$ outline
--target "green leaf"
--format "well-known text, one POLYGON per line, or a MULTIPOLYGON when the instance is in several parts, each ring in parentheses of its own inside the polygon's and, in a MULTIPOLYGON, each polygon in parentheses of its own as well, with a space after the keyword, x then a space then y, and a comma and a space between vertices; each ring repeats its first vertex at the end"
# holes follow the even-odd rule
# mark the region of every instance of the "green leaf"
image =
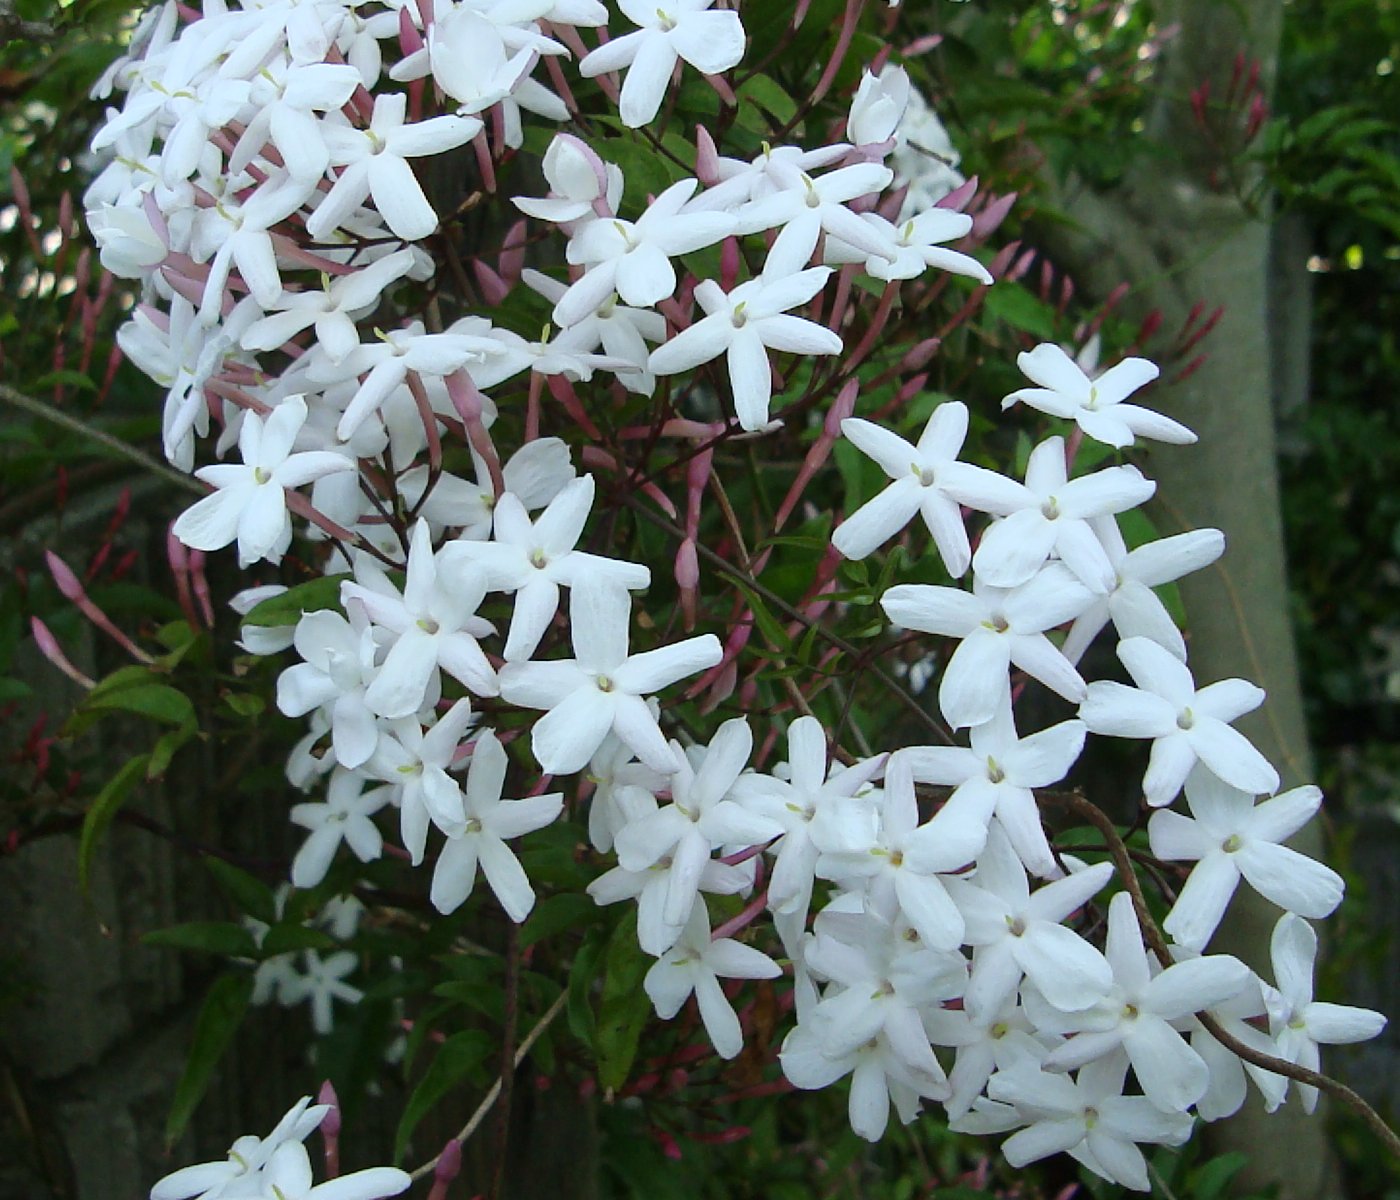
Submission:
POLYGON ((651 1010, 651 1002, 642 985, 651 963, 637 943, 635 912, 630 910, 614 932, 607 949, 602 994, 599 1007, 595 1039, 599 1082, 606 1092, 616 1091, 626 1083, 637 1053, 641 1031, 651 1010))
POLYGON ((1214 1200, 1224 1194, 1231 1180, 1248 1163, 1247 1155, 1237 1152, 1225 1154, 1204 1163, 1193 1175, 1189 1193, 1193 1200, 1214 1200))
POLYGON ((78 709, 76 717, 84 713, 130 713, 169 725, 183 725, 195 720, 195 707, 184 693, 164 683, 145 683, 134 688, 118 688, 102 692, 92 689, 78 709))
POLYGON ((269 925, 274 925, 277 920, 276 904, 273 892, 268 886, 250 874, 223 860, 211 856, 204 859, 204 864, 238 908, 252 917, 269 925))
POLYGON ((144 944, 215 954, 227 957, 256 957, 259 950, 249 930, 234 922, 196 921, 148 932, 141 939, 144 944))
POLYGON ((144 773, 149 756, 142 754, 128 760, 101 789, 86 813, 80 835, 78 858, 78 869, 80 885, 85 892, 88 887, 92 861, 97 847, 116 814, 144 773))
POLYGON ((759 135, 766 136, 777 127, 785 125, 797 114, 797 104, 771 76, 760 74, 752 76, 736 93, 740 103, 737 121, 759 135), (762 110, 761 114, 754 109, 762 110))
POLYGON ((60 370, 46 374, 28 385, 31 392, 42 393, 59 386, 70 387, 96 392, 97 388, 93 380, 86 375, 73 370, 60 370))
POLYGON ((165 732, 157 740, 150 755, 146 771, 146 779, 153 780, 163 777, 175 753, 192 739, 198 730, 197 722, 192 718, 178 729, 165 732))
POLYGON ((291 588, 285 592, 261 602, 242 618, 242 624, 265 627, 295 626, 304 612, 339 609, 340 584, 350 577, 347 573, 317 578, 291 588))
POLYGON ((545 898, 537 904, 523 925, 520 932, 520 944, 522 949, 548 937, 576 927, 597 922, 603 917, 596 902, 590 896, 575 894, 560 894, 545 898))
POLYGON ((1055 309, 1021 286, 1003 284, 998 287, 990 289, 985 294, 984 305, 986 312, 1016 329, 1029 333, 1043 340, 1054 340, 1056 329, 1055 309))
POLYGON ((214 1070, 243 1019, 253 988, 251 975, 223 975, 210 987, 197 1019, 191 1049, 165 1125, 165 1139, 168 1147, 178 1140, 207 1089, 214 1070))
POLYGON ((468 1030, 453 1035, 445 1042, 408 1100, 395 1135, 394 1160, 401 1160, 413 1130, 425 1115, 470 1072, 484 1062, 495 1047, 495 1040, 482 1030, 468 1030))
POLYGON ((243 718, 254 718, 261 715, 265 711, 266 703, 261 696, 249 693, 228 692, 224 694, 222 698, 225 705, 236 715, 243 718))
POLYGON ((791 641, 786 631, 774 616, 766 604, 753 589, 734 579, 733 585, 744 594, 759 631, 772 647, 780 651, 785 651, 790 647, 791 641))
POLYGON ((587 1045, 593 1046, 596 1038, 596 1020, 591 1003, 590 996, 607 943, 605 935, 599 928, 590 930, 574 959, 569 972, 566 1015, 570 1031, 587 1045))

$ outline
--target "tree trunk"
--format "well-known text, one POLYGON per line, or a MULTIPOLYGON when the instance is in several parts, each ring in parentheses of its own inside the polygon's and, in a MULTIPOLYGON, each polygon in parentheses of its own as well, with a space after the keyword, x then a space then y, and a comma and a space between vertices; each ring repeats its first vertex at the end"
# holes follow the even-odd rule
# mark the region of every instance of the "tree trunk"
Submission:
MULTIPOLYGON (((1312 774, 1291 623, 1276 463, 1275 396, 1299 403, 1298 338, 1276 336, 1282 325, 1307 331, 1307 292, 1291 286, 1305 264, 1306 240, 1293 238, 1280 256, 1290 287, 1280 289, 1269 200, 1247 179, 1240 188, 1221 188, 1232 138, 1238 136, 1239 114, 1212 119, 1215 138, 1205 135, 1189 105, 1190 92, 1209 79, 1211 97, 1225 96, 1238 51, 1258 62, 1266 92, 1274 75, 1283 7, 1281 0, 1180 0, 1161 4, 1161 25, 1180 27, 1168 46, 1147 129, 1158 153, 1143 155, 1118 189, 1104 194, 1072 182, 1058 199, 1073 227, 1047 236, 1088 293, 1102 297, 1126 279, 1135 287, 1125 307, 1138 318, 1159 310, 1168 333, 1183 328, 1197 302, 1224 309, 1219 325, 1202 346, 1207 358, 1183 380, 1168 367, 1151 401, 1196 431, 1201 441, 1190 448, 1152 448, 1145 469, 1160 482, 1156 516, 1163 535, 1211 525, 1225 531, 1228 549, 1220 563, 1182 581, 1189 621, 1191 665, 1199 685, 1237 675, 1257 683, 1269 692, 1266 706, 1238 725, 1281 770, 1284 789, 1311 780, 1312 774)), ((1251 1157, 1239 1185, 1253 1189, 1276 1183, 1284 1200, 1340 1195, 1338 1174, 1321 1119, 1306 1117, 1295 1099, 1270 1118, 1253 1101, 1240 1116, 1212 1130, 1216 1150, 1240 1150, 1251 1157)), ((1278 910, 1242 888, 1212 949, 1235 954, 1269 977, 1268 944, 1278 910)), ((1315 823, 1292 844, 1315 856, 1321 851, 1321 828, 1315 823)))

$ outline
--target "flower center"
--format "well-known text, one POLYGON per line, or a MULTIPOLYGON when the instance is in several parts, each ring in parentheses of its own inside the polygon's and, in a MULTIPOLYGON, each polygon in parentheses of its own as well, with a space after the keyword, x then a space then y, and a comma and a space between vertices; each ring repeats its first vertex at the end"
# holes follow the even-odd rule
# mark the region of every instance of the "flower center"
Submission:
POLYGON ((911 463, 911 471, 917 478, 922 487, 932 487, 936 480, 936 473, 933 467, 916 463, 911 463))
POLYGON ((253 475, 255 483, 259 485, 267 484, 272 479, 272 474, 264 468, 258 467, 254 469, 253 475))
POLYGON ((548 564, 549 560, 546 553, 543 548, 536 548, 530 553, 529 560, 532 566, 538 569, 544 569, 548 564))
POLYGON ((440 626, 438 622, 430 617, 420 618, 416 623, 418 628, 430 635, 436 635, 440 630, 440 626))
POLYGON ((656 13, 660 30, 664 32, 671 32, 676 26, 676 19, 658 6, 656 13))
POLYGON ((734 307, 731 317, 732 325, 736 328, 742 328, 746 325, 748 318, 746 311, 746 302, 742 301, 734 307))
POLYGON ((614 690, 615 684, 607 675, 600 675, 595 678, 597 689, 603 692, 609 693, 614 690))
POLYGON ((994 784, 998 784, 1004 781, 1005 777, 1005 773, 996 760, 989 756, 987 760, 987 776, 989 781, 994 784))
POLYGON ((1056 520, 1061 514, 1056 496, 1051 496, 1041 505, 1041 513, 1048 520, 1056 520))
POLYGON ((1195 719, 1192 711, 1189 707, 1183 709, 1179 714, 1177 718, 1177 724, 1179 729, 1184 730, 1189 730, 1194 727, 1195 719))
POLYGON ((1239 851, 1243 845, 1243 839, 1237 834, 1231 834, 1221 843, 1221 848, 1224 852, 1233 854, 1239 851))
POLYGON ((1014 917, 1007 916, 1006 920, 1009 931, 1012 936, 1019 937, 1023 936, 1026 930, 1026 925, 1024 919, 1018 916, 1014 917))

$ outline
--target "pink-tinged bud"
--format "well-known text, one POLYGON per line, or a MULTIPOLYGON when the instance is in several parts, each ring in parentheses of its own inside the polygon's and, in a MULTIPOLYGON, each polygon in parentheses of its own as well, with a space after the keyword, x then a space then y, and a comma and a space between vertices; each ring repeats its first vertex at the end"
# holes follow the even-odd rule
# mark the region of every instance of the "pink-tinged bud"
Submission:
POLYGON ((811 0, 798 0, 792 19, 791 25, 793 29, 798 29, 803 23, 810 7, 811 0))
POLYGON ((687 632, 693 630, 697 621, 699 568, 695 544, 692 539, 687 538, 680 546, 675 560, 674 573, 679 590, 684 626, 687 632))
POLYGON ((1020 239, 1006 244, 994 257, 988 268, 990 274, 996 279, 1001 279, 1021 247, 1020 239))
POLYGON ((1153 309, 1143 320, 1136 335, 1135 342, 1140 344, 1145 342, 1153 336, 1162 325, 1164 318, 1161 309, 1153 309))
POLYGON ((651 1135, 661 1148, 663 1155, 673 1161, 681 1161, 683 1156, 681 1149, 674 1137, 665 1131, 654 1127, 651 1131, 651 1135))
POLYGON ((550 375, 546 381, 548 389, 555 400, 561 404, 569 416, 587 436, 595 440, 602 440, 602 435, 587 413, 571 382, 562 375, 550 375))
POLYGON ((1012 281, 1018 281, 1027 274, 1034 262, 1038 252, 1034 247, 1025 251, 1008 271, 1006 278, 1012 281))
POLYGON ((512 226, 507 232, 498 261, 498 274, 512 287, 520 280, 525 261, 525 250, 527 238, 527 223, 522 219, 512 226))
POLYGON ((709 714, 733 695, 738 680, 738 671, 737 662, 730 660, 719 667, 700 707, 703 714, 709 714))
POLYGON ((330 1136, 337 1136, 341 1131, 342 1122, 337 1093, 332 1083, 327 1079, 318 1091, 316 1103, 320 1105, 330 1105, 330 1110, 323 1118, 319 1128, 322 1134, 330 1136))
POLYGON ((694 589, 698 586, 700 578, 696 545, 693 539, 687 538, 681 545, 676 557, 675 566, 675 578, 678 586, 684 589, 694 589))
POLYGON ((908 193, 910 187, 906 184, 884 194, 877 204, 875 210, 878 214, 893 223, 897 222, 898 217, 908 193))
POLYGON ((74 602, 85 598, 85 591, 73 571, 56 555, 51 551, 45 551, 45 558, 51 574, 62 595, 67 599, 74 602))
POLYGON ((1190 363, 1177 374, 1171 382, 1175 384, 1185 380, 1198 371, 1208 358, 1208 355, 1202 354, 1193 359, 1190 363))
POLYGON ((462 1158, 461 1143, 452 1138, 443 1148, 434 1171, 435 1180, 445 1183, 452 1181, 460 1174, 462 1158))
POLYGON ((487 305, 497 306, 504 302, 511 292, 511 286, 488 265, 478 259, 473 259, 472 264, 473 273, 487 305))
POLYGON ((941 44, 943 38, 943 34, 930 34, 916 39, 901 50, 901 56, 905 58, 916 57, 931 51, 941 44))
POLYGON ((927 373, 920 373, 905 382, 898 392, 898 402, 902 404, 906 403, 919 393, 927 383, 928 377, 927 373))
POLYGON ((31 630, 40 652, 56 667, 76 683, 89 691, 95 686, 95 681, 76 668, 69 660, 44 622, 36 616, 31 618, 31 630))
POLYGON ((720 284, 724 291, 728 292, 734 290, 742 264, 738 238, 728 237, 721 243, 720 284))
POLYGON ((973 176, 935 203, 935 207, 949 211, 962 212, 977 192, 979 182, 977 176, 973 176))
POLYGON ((480 421, 482 416, 482 396, 467 373, 460 370, 446 377, 445 381, 449 396, 458 415, 466 426, 480 421))
POLYGON ((932 359, 941 347, 942 338, 934 336, 926 339, 918 343, 907 352, 899 365, 899 373, 922 370, 932 359))
POLYGON ((852 416, 859 393, 859 379, 851 378, 842 388, 825 417, 824 424, 824 436, 835 439, 840 436, 842 421, 852 416))
POLYGON ((1236 53, 1232 66, 1230 85, 1227 94, 1227 103, 1233 99, 1245 72, 1247 60, 1242 49, 1236 53))
POLYGON ((994 199, 975 217, 971 236, 977 240, 987 239, 1000 225, 1010 212, 1018 197, 1018 193, 1012 192, 994 199))
POLYGON ((405 6, 399 10, 399 38, 402 52, 405 56, 415 53, 424 46, 423 36, 414 24, 409 8, 405 6))

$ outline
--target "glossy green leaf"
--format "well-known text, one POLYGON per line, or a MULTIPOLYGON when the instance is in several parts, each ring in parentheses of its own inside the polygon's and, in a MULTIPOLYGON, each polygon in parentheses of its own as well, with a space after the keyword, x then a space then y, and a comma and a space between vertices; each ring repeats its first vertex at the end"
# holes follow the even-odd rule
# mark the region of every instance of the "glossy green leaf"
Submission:
POLYGON ((473 1070, 485 1062, 496 1046, 495 1039, 482 1030, 468 1030, 451 1035, 442 1046, 408 1100, 395 1135, 394 1160, 401 1160, 413 1131, 425 1115, 430 1111, 473 1070))
POLYGON ((98 793, 85 815, 79 839, 78 866, 80 886, 87 891, 92 863, 97 848, 115 816, 144 774, 149 756, 142 754, 127 761, 98 793))
POLYGON ((165 1138, 168 1147, 180 1138, 210 1083, 215 1069, 242 1021, 253 989, 252 975, 223 975, 210 987, 197 1019, 191 1048, 166 1121, 165 1138))

